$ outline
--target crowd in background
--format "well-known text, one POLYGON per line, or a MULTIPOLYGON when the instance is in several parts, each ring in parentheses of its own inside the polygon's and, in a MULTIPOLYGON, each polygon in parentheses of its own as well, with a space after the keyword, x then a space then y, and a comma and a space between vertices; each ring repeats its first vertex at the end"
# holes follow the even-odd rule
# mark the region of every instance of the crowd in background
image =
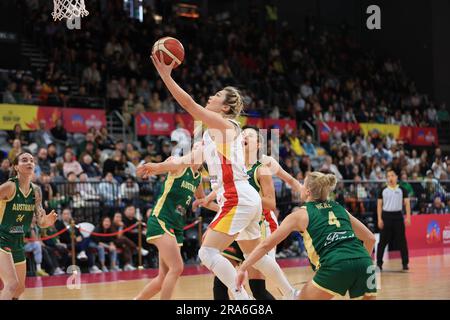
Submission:
MULTIPOLYGON (((314 124, 323 121, 387 123, 408 126, 433 126, 450 122, 447 105, 433 102, 427 95, 419 93, 413 81, 409 79, 398 60, 364 51, 349 37, 345 26, 337 33, 320 32, 312 24, 305 35, 296 35, 287 25, 275 26, 269 23, 257 28, 251 20, 219 23, 212 20, 182 21, 170 16, 160 26, 154 19, 149 6, 143 23, 129 18, 122 11, 121 1, 90 1, 90 16, 83 19, 83 29, 76 32, 69 32, 64 25, 50 20, 48 2, 44 1, 37 6, 24 7, 26 34, 48 55, 49 63, 43 73, 27 74, 19 72, 1 75, 0 84, 4 103, 34 103, 65 106, 72 100, 79 107, 88 107, 83 97, 106 97, 106 111, 119 110, 129 125, 133 125, 133 116, 140 111, 167 112, 182 112, 154 71, 148 57, 153 42, 163 36, 174 36, 182 40, 186 51, 186 62, 173 73, 177 82, 203 106, 209 96, 228 84, 242 88, 246 104, 246 114, 250 116, 297 119, 298 128, 282 132, 278 157, 284 169, 301 181, 310 170, 325 170, 333 172, 341 182, 333 196, 367 224, 375 222, 363 219, 375 212, 373 198, 384 182, 387 168, 392 167, 413 201, 413 213, 450 213, 450 159, 439 149, 413 148, 390 135, 382 136, 374 132, 369 135, 333 130, 327 143, 318 144, 311 132, 300 125, 304 121, 314 124), (76 79, 74 87, 68 88, 69 79, 76 79)), ((109 135, 106 128, 92 128, 81 138, 67 132, 59 120, 54 128, 47 129, 43 120, 35 132, 23 131, 19 124, 5 136, 1 149, 0 184, 8 179, 15 156, 25 149, 36 155, 35 182, 42 186, 45 209, 57 209, 62 216, 59 227, 67 226, 71 215, 80 223, 90 214, 98 215, 95 223, 99 232, 108 232, 132 225, 136 218, 136 209, 148 214, 164 181, 164 176, 151 177, 144 181, 135 179, 136 166, 144 162, 160 162, 168 158, 177 142, 162 136, 154 136, 140 143, 121 140, 109 135)), ((77 234, 77 257, 87 261, 90 272, 135 268, 138 235, 131 236, 131 242, 117 236, 106 239, 85 238, 77 234)), ((43 254, 50 271, 57 274, 67 266, 68 240, 61 236, 56 240, 41 243, 45 250, 56 254, 43 254)), ((275 177, 280 221, 300 199, 275 177)), ((279 249, 279 257, 289 256, 302 245, 297 234, 279 249)), ((22 6, 37 1, 19 1, 22 6)), ((211 213, 200 212, 208 216, 205 220, 212 218, 211 213)), ((144 250, 152 252, 152 248, 146 244, 144 250)), ((153 262, 150 257, 145 265, 151 266, 153 262)), ((185 258, 194 256, 186 251, 185 258)))

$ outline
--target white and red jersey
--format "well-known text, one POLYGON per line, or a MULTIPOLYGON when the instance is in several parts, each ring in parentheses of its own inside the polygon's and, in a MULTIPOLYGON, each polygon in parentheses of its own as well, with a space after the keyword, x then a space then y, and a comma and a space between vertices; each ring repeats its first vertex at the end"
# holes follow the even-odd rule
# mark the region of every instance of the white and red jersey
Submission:
POLYGON ((251 240, 259 238, 261 235, 259 223, 262 209, 260 195, 249 183, 244 160, 244 154, 243 139, 241 135, 239 124, 235 121, 231 121, 236 127, 238 131, 235 139, 225 144, 219 143, 214 141, 207 130, 203 136, 203 158, 207 163, 212 189, 216 191, 217 195, 217 201, 220 208, 214 219, 209 226, 213 230, 231 235, 239 234, 236 239, 239 240, 251 240))
POLYGON ((235 186, 235 182, 240 181, 247 181, 248 177, 246 170, 244 156, 243 140, 239 124, 235 120, 230 120, 236 127, 238 131, 236 138, 226 144, 215 142, 207 129, 203 135, 203 158, 207 163, 212 189, 217 190, 217 195, 226 193, 235 186))

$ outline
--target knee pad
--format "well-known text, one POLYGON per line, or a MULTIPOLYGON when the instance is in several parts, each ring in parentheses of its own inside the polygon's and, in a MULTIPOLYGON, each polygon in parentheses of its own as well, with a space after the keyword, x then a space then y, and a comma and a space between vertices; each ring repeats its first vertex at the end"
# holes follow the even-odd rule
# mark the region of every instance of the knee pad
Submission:
POLYGON ((218 249, 209 247, 204 247, 202 246, 199 250, 198 255, 201 261, 209 270, 213 270, 214 266, 220 261, 220 252, 218 249))

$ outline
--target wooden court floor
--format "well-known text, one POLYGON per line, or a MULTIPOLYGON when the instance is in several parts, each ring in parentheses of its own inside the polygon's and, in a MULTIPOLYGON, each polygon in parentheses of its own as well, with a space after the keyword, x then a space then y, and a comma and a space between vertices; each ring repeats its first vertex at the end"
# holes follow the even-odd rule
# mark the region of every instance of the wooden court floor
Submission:
MULTIPOLYGON (((400 259, 391 259, 385 262, 383 271, 380 276, 381 278, 378 299, 450 299, 450 254, 442 255, 410 257, 410 271, 406 273, 400 272, 401 266, 400 259)), ((27 288, 21 299, 37 300, 51 299, 84 299, 91 300, 132 299, 150 279, 135 280, 82 284, 80 289, 71 290, 64 286, 27 288)), ((181 276, 174 293, 174 299, 186 299, 190 300, 205 299, 212 299, 212 282, 213 278, 211 274, 204 275, 181 276)), ((295 267, 283 269, 291 283, 297 288, 301 289, 305 282, 312 278, 313 273, 310 267, 295 267)), ((268 282, 268 288, 276 298, 280 298, 280 294, 268 282)))

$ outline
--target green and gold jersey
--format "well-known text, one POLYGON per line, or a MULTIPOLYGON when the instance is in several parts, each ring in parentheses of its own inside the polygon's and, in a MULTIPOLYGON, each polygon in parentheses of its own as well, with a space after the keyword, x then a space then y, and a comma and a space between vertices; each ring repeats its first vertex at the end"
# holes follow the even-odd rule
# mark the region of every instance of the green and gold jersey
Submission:
POLYGON ((35 209, 35 203, 34 190, 32 185, 30 186, 30 190, 27 195, 23 194, 19 187, 17 176, 16 178, 8 179, 16 184, 16 189, 15 193, 9 200, 0 200, 0 235, 2 234, 6 236, 15 235, 23 237, 29 230, 35 209))
POLYGON ((183 228, 185 224, 185 214, 192 201, 195 191, 201 182, 201 173, 194 173, 192 169, 188 167, 180 174, 176 176, 169 173, 167 176, 160 194, 158 197, 156 204, 152 211, 152 215, 165 222, 177 228, 183 228))
POLYGON ((302 234, 310 262, 314 270, 318 270, 320 266, 329 265, 337 261, 352 259, 357 258, 370 257, 362 243, 355 235, 351 222, 346 209, 336 202, 332 201, 317 201, 315 202, 306 202, 302 208, 306 208, 309 219, 309 223, 307 229, 302 234))
POLYGON ((257 170, 262 164, 261 162, 257 161, 256 163, 251 166, 253 167, 247 168, 247 174, 249 177, 248 182, 249 180, 250 185, 255 188, 255 190, 259 193, 261 189, 259 182, 257 178, 257 170))

